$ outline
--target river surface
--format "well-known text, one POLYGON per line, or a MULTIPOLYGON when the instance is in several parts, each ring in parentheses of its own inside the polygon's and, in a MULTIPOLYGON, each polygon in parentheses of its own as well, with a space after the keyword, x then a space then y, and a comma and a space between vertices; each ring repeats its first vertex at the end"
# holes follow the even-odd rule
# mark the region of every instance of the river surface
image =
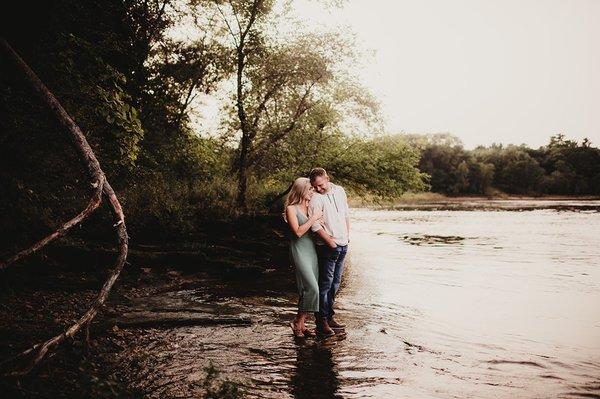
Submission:
POLYGON ((600 212, 565 210, 405 211, 378 211, 354 208, 349 258, 337 304, 339 318, 348 325, 346 339, 293 341, 288 324, 295 312, 295 296, 267 287, 235 295, 217 281, 209 287, 169 293, 158 299, 160 306, 194 304, 218 315, 233 314, 253 319, 252 326, 186 327, 164 330, 139 331, 138 346, 145 348, 138 371, 132 370, 131 383, 150 397, 193 396, 204 375, 204 368, 210 361, 225 374, 241 384, 248 397, 333 398, 515 398, 584 397, 600 398, 600 212))

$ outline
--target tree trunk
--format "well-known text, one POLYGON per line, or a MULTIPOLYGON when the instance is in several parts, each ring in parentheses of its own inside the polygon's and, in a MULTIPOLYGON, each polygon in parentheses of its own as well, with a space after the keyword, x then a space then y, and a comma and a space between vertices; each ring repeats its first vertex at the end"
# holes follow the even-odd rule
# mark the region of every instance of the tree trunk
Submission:
POLYGON ((236 203, 241 212, 245 212, 247 204, 246 202, 247 180, 247 167, 250 144, 251 144, 250 130, 247 122, 247 118, 244 106, 243 87, 243 71, 245 59, 243 51, 244 49, 244 42, 240 41, 237 52, 237 105, 238 117, 240 121, 240 127, 242 134, 238 163, 238 189, 236 203))
POLYGON ((243 136, 241 145, 238 169, 238 189, 236 203, 239 208, 241 212, 245 212, 247 208, 246 195, 247 191, 248 165, 248 144, 249 140, 243 136))

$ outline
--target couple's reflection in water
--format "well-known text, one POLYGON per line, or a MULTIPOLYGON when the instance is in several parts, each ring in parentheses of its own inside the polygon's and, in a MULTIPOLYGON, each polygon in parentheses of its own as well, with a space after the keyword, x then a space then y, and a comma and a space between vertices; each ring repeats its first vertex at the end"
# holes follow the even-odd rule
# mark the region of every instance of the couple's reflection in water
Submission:
POLYGON ((337 365, 335 359, 335 347, 341 343, 345 336, 340 336, 324 340, 303 340, 297 342, 297 357, 295 367, 291 379, 291 392, 295 398, 299 399, 318 398, 341 398, 341 394, 339 394, 340 383, 338 379, 338 374, 337 365))

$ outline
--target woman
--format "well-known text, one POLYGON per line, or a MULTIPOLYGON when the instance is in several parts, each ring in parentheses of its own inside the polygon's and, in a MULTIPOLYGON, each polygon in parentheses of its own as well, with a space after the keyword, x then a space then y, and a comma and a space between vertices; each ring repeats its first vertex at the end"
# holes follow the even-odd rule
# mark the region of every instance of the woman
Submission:
POLYGON ((305 321, 308 314, 318 312, 319 308, 318 261, 315 246, 309 232, 311 227, 322 216, 320 212, 308 217, 308 204, 313 194, 313 189, 308 178, 301 177, 295 180, 285 202, 285 219, 289 226, 292 233, 290 241, 290 258, 295 267, 295 271, 299 295, 298 313, 294 321, 290 325, 296 338, 302 338, 308 336, 314 336, 315 332, 306 328, 305 321))

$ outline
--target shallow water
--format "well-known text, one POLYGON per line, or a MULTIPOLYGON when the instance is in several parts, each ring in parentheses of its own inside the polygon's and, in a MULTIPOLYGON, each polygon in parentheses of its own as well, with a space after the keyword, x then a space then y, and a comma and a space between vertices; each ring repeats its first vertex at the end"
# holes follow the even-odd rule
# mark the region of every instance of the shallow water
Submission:
POLYGON ((228 377, 240 382, 250 397, 343 398, 449 397, 474 398, 600 397, 600 213, 549 210, 517 211, 377 211, 354 209, 350 253, 343 289, 337 300, 339 317, 348 324, 346 340, 294 342, 287 324, 293 318, 295 297, 268 290, 266 296, 250 292, 237 296, 218 286, 166 294, 160 304, 205 306, 216 314, 237 314, 256 321, 250 327, 189 327, 164 330, 139 330, 137 341, 147 352, 123 355, 141 364, 130 374, 131 383, 151 397, 193 396, 204 375, 203 368, 211 361, 228 377))
POLYGON ((384 212, 356 211, 354 217, 352 265, 347 276, 348 288, 338 300, 351 313, 367 313, 369 317, 361 322, 359 330, 377 357, 377 365, 367 374, 400 376, 404 381, 399 385, 376 384, 369 392, 377 391, 445 397, 497 397, 600 396, 600 244, 600 213, 537 210, 529 212, 435 211, 384 212), (394 340, 405 341, 415 346, 395 346, 394 340), (383 327, 388 334, 376 334, 383 327))

